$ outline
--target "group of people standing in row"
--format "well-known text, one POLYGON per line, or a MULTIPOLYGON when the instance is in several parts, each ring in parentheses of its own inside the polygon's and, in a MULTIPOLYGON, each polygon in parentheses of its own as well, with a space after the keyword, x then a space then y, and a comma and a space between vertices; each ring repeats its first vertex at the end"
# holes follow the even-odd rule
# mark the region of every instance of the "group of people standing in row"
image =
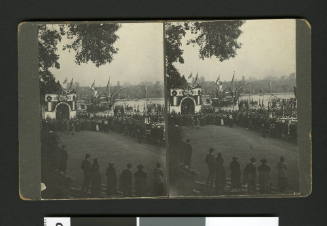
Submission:
MULTIPOLYGON (((106 195, 113 196, 121 194, 124 197, 139 196, 137 197, 148 196, 161 196, 165 195, 165 179, 164 174, 161 168, 161 164, 157 163, 155 168, 153 170, 153 177, 152 190, 148 187, 150 187, 148 174, 144 170, 144 166, 141 164, 137 165, 137 170, 133 174, 132 169, 132 164, 127 162, 126 168, 122 170, 118 178, 116 169, 113 163, 109 163, 105 171, 106 181, 106 195)), ((84 159, 81 164, 81 168, 83 172, 83 177, 82 192, 87 194, 90 193, 94 197, 101 196, 102 192, 102 187, 100 169, 98 161, 95 157, 91 164, 91 156, 88 154, 86 154, 84 159)))
MULTIPOLYGON (((261 164, 258 166, 256 166, 256 159, 252 157, 248 163, 243 170, 243 183, 246 188, 248 193, 253 193, 257 192, 257 183, 259 186, 258 192, 262 193, 270 193, 272 188, 271 179, 271 169, 268 165, 266 159, 261 159, 261 164)), ((208 188, 213 188, 217 194, 224 193, 226 186, 226 173, 224 165, 224 160, 220 152, 214 156, 214 149, 210 148, 208 153, 206 156, 205 161, 208 167, 208 174, 206 184, 208 188)), ((237 158, 238 157, 233 157, 231 162, 229 166, 230 168, 231 190, 234 191, 242 191, 242 182, 241 178, 242 174, 241 166, 237 158)), ((287 189, 287 180, 288 182, 287 173, 287 166, 284 157, 280 157, 277 167, 278 173, 278 192, 285 192, 287 189)))

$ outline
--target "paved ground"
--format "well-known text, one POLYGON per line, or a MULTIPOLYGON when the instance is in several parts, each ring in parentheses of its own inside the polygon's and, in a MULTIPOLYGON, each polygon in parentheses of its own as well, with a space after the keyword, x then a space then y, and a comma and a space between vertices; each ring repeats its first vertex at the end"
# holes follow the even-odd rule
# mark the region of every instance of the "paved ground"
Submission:
POLYGON ((111 132, 109 133, 105 133, 89 131, 82 131, 76 133, 73 135, 66 133, 60 133, 59 136, 62 143, 65 144, 68 154, 68 159, 67 174, 71 176, 77 185, 82 183, 82 176, 81 163, 86 153, 90 154, 92 159, 97 157, 99 162, 102 181, 103 184, 106 183, 104 173, 109 161, 115 163, 117 174, 118 174, 124 169, 129 162, 133 164, 133 172, 136 172, 136 166, 141 163, 145 166, 144 170, 148 172, 150 178, 153 170, 157 162, 161 162, 163 167, 165 166, 165 149, 153 145, 137 143, 136 139, 116 133, 111 132))
POLYGON ((205 163, 205 157, 210 147, 214 147, 216 155, 219 151, 223 155, 227 176, 230 176, 229 165, 233 156, 237 156, 243 170, 251 157, 255 157, 257 160, 257 166, 260 162, 260 159, 265 158, 268 160, 268 164, 272 170, 272 182, 275 186, 277 182, 277 166, 280 156, 284 156, 288 167, 289 182, 291 190, 296 190, 298 186, 298 172, 297 168, 298 154, 296 145, 279 139, 267 138, 263 138, 259 133, 242 128, 236 127, 232 128, 228 127, 211 125, 198 128, 194 128, 184 127, 182 131, 185 139, 190 138, 192 147, 193 147, 192 166, 197 172, 198 170, 197 180, 201 182, 205 182, 207 174, 207 166, 205 163))

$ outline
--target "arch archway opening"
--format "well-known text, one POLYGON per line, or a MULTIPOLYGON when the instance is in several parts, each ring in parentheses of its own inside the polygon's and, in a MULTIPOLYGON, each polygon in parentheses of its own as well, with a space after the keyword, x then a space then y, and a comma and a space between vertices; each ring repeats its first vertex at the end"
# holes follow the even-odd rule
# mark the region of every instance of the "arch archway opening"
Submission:
POLYGON ((70 118, 70 110, 68 104, 59 104, 58 106, 57 104, 56 111, 56 119, 59 120, 69 120, 70 118))
POLYGON ((183 100, 181 104, 181 114, 194 114, 195 112, 195 105, 194 100, 191 99, 191 98, 187 98, 183 100))

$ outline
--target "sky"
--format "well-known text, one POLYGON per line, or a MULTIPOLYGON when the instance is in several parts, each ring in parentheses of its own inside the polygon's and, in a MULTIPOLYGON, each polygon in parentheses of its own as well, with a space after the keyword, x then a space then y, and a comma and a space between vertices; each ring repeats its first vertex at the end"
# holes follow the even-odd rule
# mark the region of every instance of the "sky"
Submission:
POLYGON ((198 55, 198 48, 186 44, 186 40, 191 36, 187 35, 183 41, 182 49, 184 49, 183 55, 185 62, 184 64, 175 64, 181 74, 188 75, 191 73, 195 74, 197 73, 209 81, 211 80, 216 81, 219 74, 223 81, 232 79, 234 70, 236 78, 241 79, 243 75, 247 78, 251 77, 255 79, 259 79, 268 76, 277 76, 288 75, 295 72, 296 65, 295 50, 295 37, 296 33, 295 28, 295 20, 277 19, 275 20, 247 20, 241 27, 242 33, 239 37, 239 41, 243 44, 237 51, 236 57, 221 62, 216 58, 201 60, 198 55))
POLYGON ((62 83, 66 77, 69 82, 72 78, 82 86, 90 86, 95 79, 95 86, 106 86, 110 75, 111 84, 116 85, 118 80, 122 84, 138 84, 145 81, 161 81, 163 77, 163 25, 159 23, 122 23, 122 25, 117 32, 119 39, 114 45, 120 49, 114 56, 113 62, 97 67, 92 63, 77 65, 74 61, 74 51, 62 50, 62 45, 68 41, 65 39, 59 44, 58 49, 60 69, 51 68, 51 69, 56 79, 62 83))
MULTIPOLYGON (((186 41, 190 36, 186 35, 184 39, 181 47, 184 51, 183 56, 185 61, 184 64, 175 64, 180 73, 186 75, 197 73, 208 81, 215 81, 219 74, 222 81, 231 80, 234 71, 237 79, 241 79, 242 77, 260 79, 269 76, 277 76, 288 75, 295 72, 295 20, 279 19, 277 20, 247 20, 241 27, 242 33, 238 40, 243 44, 237 51, 236 57, 221 62, 216 58, 201 60, 198 55, 198 48, 190 45, 186 45, 186 41)), ((121 27, 117 32, 119 39, 115 44, 119 49, 112 62, 102 66, 97 67, 92 63, 77 65, 74 61, 74 53, 67 50, 62 50, 62 45, 68 41, 64 38, 58 47, 60 69, 51 68, 51 70, 57 79, 62 83, 66 78, 70 81, 72 78, 82 86, 90 86, 95 79, 95 86, 106 86, 109 76, 112 84, 117 84, 117 80, 122 84, 138 84, 145 81, 152 81, 154 82, 163 80, 163 25, 159 23, 122 23, 121 27)))

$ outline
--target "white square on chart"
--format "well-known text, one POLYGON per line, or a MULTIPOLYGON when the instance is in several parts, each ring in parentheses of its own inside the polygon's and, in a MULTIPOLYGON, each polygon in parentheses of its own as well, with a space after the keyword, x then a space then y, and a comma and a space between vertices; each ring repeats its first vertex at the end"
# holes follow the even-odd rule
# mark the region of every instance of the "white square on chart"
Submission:
POLYGON ((205 226, 278 226, 279 224, 279 218, 277 217, 206 217, 206 222, 205 226))
POLYGON ((44 226, 71 226, 71 222, 70 217, 45 217, 44 220, 44 226))

